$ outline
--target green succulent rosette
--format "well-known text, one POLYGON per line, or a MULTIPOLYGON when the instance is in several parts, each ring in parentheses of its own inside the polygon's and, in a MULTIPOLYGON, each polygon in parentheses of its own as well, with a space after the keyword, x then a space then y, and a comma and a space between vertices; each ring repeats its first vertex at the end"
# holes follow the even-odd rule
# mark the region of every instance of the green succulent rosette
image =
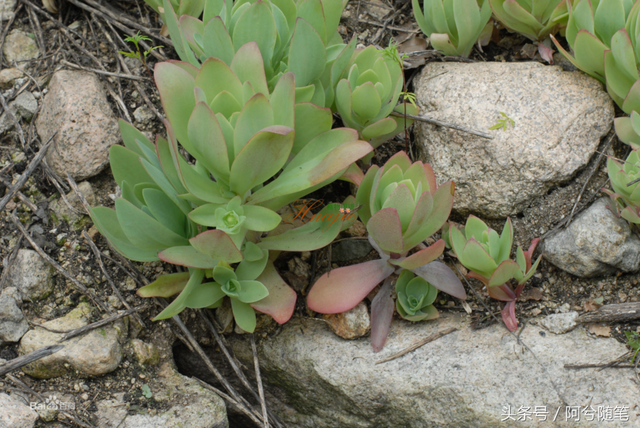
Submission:
POLYGON ((396 284, 396 295, 397 293, 396 307, 399 315, 406 320, 411 321, 431 320, 439 317, 439 313, 433 304, 439 291, 423 278, 419 277, 407 270, 403 270, 398 277, 396 284))
POLYGON ((483 32, 491 30, 490 20, 492 11, 488 0, 423 0, 423 7, 420 6, 420 0, 412 0, 413 11, 417 22, 421 30, 429 37, 434 48, 446 55, 468 57, 474 45, 483 32))
POLYGON ((563 33, 569 18, 569 13, 567 4, 567 0, 532 0, 528 1, 518 0, 488 0, 495 16, 507 29, 521 34, 533 41, 541 42, 548 38, 549 34, 563 33))

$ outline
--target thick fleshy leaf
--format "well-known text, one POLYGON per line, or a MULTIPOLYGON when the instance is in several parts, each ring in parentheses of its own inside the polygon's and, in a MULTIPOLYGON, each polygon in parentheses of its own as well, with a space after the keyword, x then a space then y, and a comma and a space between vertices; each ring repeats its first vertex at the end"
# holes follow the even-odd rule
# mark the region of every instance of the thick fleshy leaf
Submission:
POLYGON ((211 109, 205 103, 198 103, 194 109, 188 124, 188 133, 190 141, 197 152, 191 154, 209 170, 218 181, 228 182, 229 172, 229 160, 226 142, 217 118, 211 109))
POLYGON ((226 295, 221 289, 221 285, 214 282, 209 282, 207 283, 203 283, 194 288, 185 300, 183 304, 187 307, 196 309, 210 307, 221 301, 226 295))
POLYGON ((510 301, 504 307, 501 312, 503 320, 505 324, 510 331, 516 331, 518 326, 517 321, 515 314, 515 301, 510 301))
POLYGON ((412 192, 405 183, 399 183, 398 185, 385 200, 382 208, 393 208, 397 210, 403 230, 405 232, 409 225, 415 210, 416 204, 412 192))
POLYGON ((159 276, 155 281, 137 290, 138 297, 170 297, 182 291, 186 285, 190 277, 189 272, 179 272, 181 273, 168 274, 159 276))
POLYGON ((314 284, 309 293, 307 300, 308 307, 316 312, 327 314, 340 313, 350 310, 360 302, 382 281, 394 272, 394 267, 384 260, 374 260, 365 263, 334 269, 324 275, 314 284))
POLYGON ((256 317, 254 309, 247 303, 244 303, 237 299, 231 298, 232 311, 236 322, 239 327, 247 332, 251 333, 255 330, 256 322, 256 317))
POLYGON ((488 231, 488 226, 484 222, 474 215, 470 215, 467 220, 465 227, 465 236, 467 240, 474 238, 478 241, 482 241, 484 232, 488 231))
POLYGON ((264 68, 263 59, 258 45, 254 40, 242 46, 236 53, 230 67, 242 83, 249 81, 256 93, 261 93, 268 97, 269 93, 264 68))
POLYGON ((380 96, 373 83, 368 82, 355 88, 352 94, 352 107, 355 114, 365 121, 371 119, 377 115, 381 108, 381 101, 380 96))
POLYGON ((187 238, 186 231, 187 227, 186 222, 186 217, 182 211, 172 201, 165 193, 154 188, 146 188, 142 191, 145 204, 155 219, 173 232, 183 237, 187 238))
POLYGON ((196 67, 199 63, 188 44, 186 39, 183 35, 178 23, 178 19, 170 0, 163 0, 161 3, 164 10, 164 14, 163 19, 169 31, 176 52, 183 61, 187 61, 196 67))
POLYGON ((518 264, 511 260, 505 260, 497 267, 490 279, 488 286, 493 287, 498 286, 504 284, 508 281, 513 278, 517 275, 522 272, 518 264))
POLYGON ((122 136, 124 144, 128 149, 133 151, 137 153, 141 156, 145 156, 138 146, 136 140, 139 141, 150 149, 154 151, 154 146, 147 138, 147 137, 134 127, 134 126, 122 119, 121 118, 118 122, 120 132, 122 136))
POLYGON ((464 300, 466 299, 466 293, 461 282, 452 270, 442 262, 434 261, 414 269, 411 271, 424 279, 436 288, 454 297, 464 300))
POLYGON ((187 125, 195 104, 195 97, 194 92, 195 84, 195 80, 191 74, 182 68, 174 64, 165 62, 161 62, 156 64, 154 71, 155 82, 158 89, 163 107, 168 119, 175 131, 177 138, 185 148, 189 149, 188 142, 187 125))
POLYGON ((405 258, 400 261, 392 259, 389 260, 392 264, 408 270, 412 270, 432 262, 442 254, 445 248, 445 241, 441 239, 432 245, 413 254, 405 258))
POLYGON ((230 178, 230 188, 239 195, 244 195, 247 191, 273 177, 285 164, 293 146, 294 138, 293 129, 283 126, 270 126, 255 134, 237 154, 231 169, 230 178))
POLYGON ((321 76, 326 64, 326 50, 322 38, 318 33, 308 22, 301 18, 297 18, 295 28, 291 41, 289 53, 289 70, 295 74, 296 78, 296 86, 300 87, 309 85, 321 76))
POLYGON ((234 134, 234 152, 236 157, 248 141, 256 135, 260 131, 266 128, 274 125, 274 113, 267 96, 260 94, 255 94, 245 105, 236 120, 234 134))
POLYGON ((392 278, 388 277, 384 282, 382 286, 374 298, 371 303, 371 342, 374 353, 379 352, 385 345, 389 332, 395 307, 393 297, 392 278))
POLYGON ((130 241, 137 247, 142 249, 159 251, 168 247, 186 245, 188 242, 185 237, 179 235, 164 226, 148 214, 144 212, 128 201, 120 198, 115 201, 116 212, 120 226, 130 241))
POLYGON ((287 231, 279 235, 263 238, 257 245, 263 249, 285 251, 311 251, 325 246, 331 243, 341 230, 341 217, 343 217, 338 211, 328 206, 316 214, 304 225, 287 231))
POLYGON ((363 139, 370 140, 381 135, 385 135, 390 133, 396 129, 396 121, 392 118, 386 118, 369 125, 363 129, 362 134, 363 139))
POLYGON ((221 92, 226 91, 230 93, 236 100, 241 101, 242 95, 242 83, 240 80, 227 64, 221 60, 216 58, 209 58, 203 63, 195 80, 195 86, 201 88, 207 96, 207 102, 211 104, 214 100, 221 92))
POLYGON ((288 321, 291 317, 295 308, 295 304, 297 297, 296 292, 284 282, 277 272, 272 262, 268 262, 263 272, 256 280, 262 283, 269 291, 269 295, 261 300, 250 305, 256 310, 272 316, 277 323, 282 324, 288 321))
POLYGON ((231 64, 235 51, 232 40, 222 20, 219 16, 215 16, 214 18, 208 21, 205 27, 203 37, 203 48, 205 55, 209 58, 217 58, 229 65, 231 64))
POLYGON ((398 314, 403 318, 407 320, 412 322, 435 319, 439 317, 439 313, 435 307, 431 305, 425 307, 420 310, 416 311, 414 315, 407 314, 401 306, 397 303, 398 314))
POLYGON ((287 73, 279 77, 278 82, 271 95, 270 99, 270 103, 273 109, 274 117, 274 123, 277 125, 283 125, 291 128, 295 128, 295 113, 296 109, 295 104, 295 78, 293 73, 287 73))
POLYGON ((380 246, 385 251, 392 253, 403 253, 403 240, 401 223, 396 208, 385 208, 374 214, 369 220, 367 224, 367 231, 380 246))
POLYGON ((506 285, 504 284, 500 286, 490 287, 487 288, 489 295, 493 298, 497 300, 506 301, 513 301, 516 297, 512 290, 506 285))
POLYGON ((476 239, 469 239, 467 242, 461 254, 459 254, 459 258, 462 264, 468 269, 476 271, 485 276, 490 277, 497 267, 496 263, 476 239))
POLYGON ((109 150, 109 154, 111 169, 115 180, 118 185, 122 187, 123 181, 127 181, 132 186, 141 183, 153 183, 153 180, 141 166, 139 159, 141 155, 138 153, 122 146, 114 145, 109 150))
POLYGON ((358 189, 356 196, 356 203, 363 206, 358 213, 360 219, 366 227, 366 225, 371 216, 370 199, 375 177, 380 168, 376 165, 372 165, 367 172, 358 189))
POLYGON ((182 246, 172 247, 158 253, 158 257, 167 263, 200 269, 214 269, 218 264, 219 260, 212 258, 206 254, 202 253, 190 245, 188 246, 182 246))
POLYGON ((201 233, 195 237, 190 239, 189 241, 194 248, 214 259, 222 260, 227 263, 236 263, 242 261, 242 255, 229 236, 224 232, 220 230, 210 230, 201 233))
POLYGON ((151 250, 144 250, 132 244, 123 231, 118 221, 117 215, 115 210, 104 207, 95 207, 91 209, 91 217, 94 224, 101 234, 107 238, 108 240, 119 253, 132 260, 142 262, 156 261, 159 260, 157 251, 151 250))
POLYGON ((433 196, 430 201, 431 195, 424 191, 416 206, 416 210, 409 226, 405 234, 404 245, 405 252, 407 251, 430 236, 441 228, 447 220, 451 211, 453 204, 453 198, 455 187, 453 182, 444 182, 436 191, 433 196), (431 204, 431 209, 428 208, 431 204))
POLYGON ((260 282, 255 280, 241 280, 240 283, 241 288, 238 294, 238 299, 245 303, 254 303, 268 296, 269 293, 267 288, 260 282))
POLYGON ((333 122, 333 117, 330 109, 321 107, 311 103, 297 103, 295 106, 295 138, 292 153, 297 154, 309 142, 319 135, 330 130, 333 122))
POLYGON ((281 223, 281 217, 275 212, 269 209, 255 205, 244 205, 243 208, 246 218, 243 226, 249 230, 263 232, 267 232, 276 228, 281 223))
POLYGON ((204 278, 204 271, 200 269, 197 269, 190 272, 190 279, 180 294, 164 310, 153 319, 155 321, 170 318, 180 313, 186 308, 185 303, 191 292, 201 283, 204 278))
POLYGON ((248 260, 247 252, 245 251, 243 260, 236 269, 236 275, 239 280, 254 280, 262 274, 268 261, 269 252, 266 250, 262 250, 254 244, 250 242, 247 242, 247 246, 250 244, 263 255, 261 257, 255 260, 248 260))
POLYGON ((275 21, 269 6, 264 2, 259 0, 246 9, 238 19, 233 30, 233 38, 234 48, 238 50, 247 43, 252 42, 256 42, 260 50, 263 59, 266 64, 270 64, 273 54, 275 46, 277 33, 275 21))

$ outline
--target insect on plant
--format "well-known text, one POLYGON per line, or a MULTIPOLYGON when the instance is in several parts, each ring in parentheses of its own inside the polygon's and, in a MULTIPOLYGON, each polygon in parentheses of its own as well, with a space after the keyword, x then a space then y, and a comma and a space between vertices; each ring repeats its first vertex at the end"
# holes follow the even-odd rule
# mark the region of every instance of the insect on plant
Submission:
POLYGON ((125 42, 132 43, 135 45, 135 51, 130 52, 122 51, 118 51, 123 55, 130 57, 136 58, 142 63, 152 79, 154 78, 147 64, 146 59, 150 52, 164 46, 158 46, 152 47, 145 51, 141 51, 139 44, 140 41, 150 41, 152 40, 148 37, 140 34, 139 30, 134 36, 129 36, 124 39, 125 42))

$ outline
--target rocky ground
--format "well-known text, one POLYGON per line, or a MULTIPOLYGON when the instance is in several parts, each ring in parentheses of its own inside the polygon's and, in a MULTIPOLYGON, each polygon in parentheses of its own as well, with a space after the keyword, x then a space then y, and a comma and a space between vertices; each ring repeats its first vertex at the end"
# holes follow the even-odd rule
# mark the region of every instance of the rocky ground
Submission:
MULTIPOLYGON (((475 48, 470 60, 446 58, 430 50, 412 18, 410 2, 352 1, 345 10, 339 31, 347 39, 356 34, 361 44, 386 46, 392 36, 406 54, 406 76, 424 115, 492 135, 492 139, 426 123, 415 124, 406 143, 402 135, 379 148, 372 162, 380 164, 408 144, 412 158, 430 162, 439 180, 456 181, 456 199, 452 221, 461 222, 472 212, 500 231, 508 215, 513 220, 516 244, 526 248, 535 237, 542 237, 543 261, 515 309, 522 326, 516 339, 497 321, 502 304, 489 298, 480 283, 471 279, 465 304, 441 293, 436 304, 443 318, 415 325, 395 318, 389 341, 380 355, 370 351, 368 300, 345 315, 323 317, 307 310, 303 300, 314 280, 329 269, 375 258, 361 222, 344 232, 330 249, 280 255, 275 267, 300 296, 293 319, 282 327, 262 316, 256 336, 268 404, 282 422, 294 427, 471 426, 510 426, 503 407, 547 406, 551 413, 562 406, 626 406, 629 422, 618 416, 610 426, 640 426, 637 370, 623 358, 615 369, 565 368, 565 364, 604 364, 628 352, 626 332, 640 331, 640 321, 580 324, 577 315, 592 312, 604 304, 639 302, 640 237, 608 210, 599 188, 607 187, 606 155, 625 158, 627 147, 617 140, 611 128, 613 117, 621 115, 599 83, 574 70, 556 54, 557 67, 545 65, 527 41, 498 28, 483 52, 475 48), (458 330, 381 366, 376 363, 447 327, 458 330), (515 125, 489 132, 502 113, 513 119, 515 125)), ((163 45, 157 14, 143 4, 119 3, 104 5, 78 0, 58 5, 58 14, 31 3, 4 1, 0 69, 0 185, 5 196, 0 214, 0 364, 57 342, 68 332, 128 311, 128 315, 63 342, 65 349, 0 377, 0 426, 195 427, 253 426, 251 420, 191 375, 226 391, 197 353, 200 345, 226 378, 256 407, 259 401, 236 378, 208 324, 215 319, 238 358, 237 363, 254 385, 253 356, 248 338, 234 327, 229 308, 219 308, 209 319, 189 310, 180 315, 187 331, 172 321, 151 322, 163 303, 139 298, 134 291, 173 267, 159 263, 129 263, 111 250, 93 226, 72 183, 76 183, 90 206, 112 206, 118 192, 108 167, 108 147, 121 141, 116 120, 123 117, 151 136, 163 132, 159 97, 142 63, 116 52, 125 49, 123 28, 132 23, 151 29, 154 45, 163 45), (36 155, 51 141, 43 161, 36 155)), ((346 183, 335 183, 311 196, 330 202, 343 200, 352 190, 346 183)), ((149 65, 177 55, 166 45, 149 58, 149 65)), ((530 413, 523 426, 547 426, 530 413)))

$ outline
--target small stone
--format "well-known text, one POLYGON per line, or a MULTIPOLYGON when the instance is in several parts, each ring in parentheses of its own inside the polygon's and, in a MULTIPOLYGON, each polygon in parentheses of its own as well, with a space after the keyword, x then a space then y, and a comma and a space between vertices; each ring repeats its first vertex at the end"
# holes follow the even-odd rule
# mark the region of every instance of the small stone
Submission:
POLYGON ((32 409, 22 401, 12 396, 10 396, 4 393, 0 393, 0 426, 3 427, 30 428, 34 426, 38 416, 37 412, 32 409))
POLYGON ((332 261, 341 262, 347 262, 353 260, 362 258, 368 255, 373 249, 373 248, 367 239, 345 239, 333 245, 332 250, 332 261))
POLYGON ((350 237, 361 237, 365 236, 366 232, 366 228, 363 223, 359 220, 355 220, 357 221, 349 228, 344 231, 344 234, 350 237))
POLYGON ((367 307, 362 301, 354 308, 346 312, 337 314, 323 315, 323 318, 328 321, 332 331, 337 335, 345 339, 354 339, 366 335, 370 329, 370 319, 367 307))
POLYGON ((159 354, 157 348, 153 344, 149 344, 142 341, 143 340, 135 339, 131 341, 135 358, 140 364, 145 365, 154 365, 158 364, 159 360, 159 354))
POLYGON ((0 297, 0 343, 5 342, 18 342, 29 329, 29 325, 22 312, 14 299, 7 294, 3 293, 0 297))
POLYGON ((24 74, 19 69, 15 68, 8 68, 0 70, 0 89, 6 89, 12 86, 14 81, 19 78, 21 78, 24 74))
POLYGON ((307 278, 310 274, 310 266, 297 257, 294 257, 288 261, 288 267, 291 272, 298 276, 307 278))
POLYGON ((151 121, 155 116, 155 114, 145 105, 139 107, 134 111, 133 115, 136 121, 141 124, 145 124, 151 121))
POLYGON ((132 291, 136 289, 137 287, 137 285, 135 281, 131 277, 127 277, 125 280, 125 289, 128 291, 132 291))
POLYGON ((19 61, 31 60, 37 58, 40 53, 38 48, 34 39, 24 32, 19 30, 12 30, 6 37, 4 42, 3 51, 5 58, 10 64, 19 61))
POLYGON ((613 273, 619 270, 626 272, 634 272, 640 269, 640 239, 631 230, 630 226, 624 219, 618 218, 606 207, 611 204, 610 198, 604 197, 595 202, 587 209, 576 216, 570 226, 545 240, 542 249, 544 257, 555 266, 574 275, 585 278, 613 273))
POLYGON ((564 313, 561 313, 549 315, 540 321, 539 323, 544 327, 551 332, 555 334, 561 334, 566 333, 574 329, 577 325, 576 319, 578 318, 579 314, 576 312, 568 312, 564 313))
POLYGON ((52 292, 54 283, 53 278, 54 268, 48 263, 35 251, 26 249, 20 249, 16 258, 10 269, 8 279, 9 284, 19 290, 24 300, 35 301, 45 298, 52 292))
POLYGON ((110 305, 115 309, 119 309, 123 307, 123 303, 121 301, 117 296, 113 295, 109 296, 108 296, 107 300, 109 304, 110 305))
MULTIPOLYGON (((127 318, 116 321, 109 325, 95 329, 83 335, 65 341, 65 348, 49 356, 23 367, 23 371, 33 377, 46 379, 61 376, 70 372, 82 377, 89 376, 98 376, 116 370, 122 359, 123 353, 120 341, 127 336, 127 318)), ((91 312, 91 308, 88 303, 82 302, 76 308, 63 317, 44 323, 46 327, 58 330, 71 330, 88 325, 91 312)), ((22 338, 19 349, 20 354, 23 355, 45 346, 57 344, 62 335, 42 329, 37 328, 30 331, 22 338)))
POLYGON ((87 393, 83 393, 81 396, 82 400, 84 401, 88 401, 89 399, 89 395, 87 393))
POLYGON ((16 4, 16 0, 3 0, 0 4, 0 21, 6 21, 11 20, 14 16, 14 11, 16 4))
MULTIPOLYGON (((25 91, 18 96, 15 100, 9 103, 9 108, 18 122, 22 118, 28 121, 31 120, 37 109, 37 101, 30 92, 25 91)), ((6 132, 15 126, 15 122, 10 117, 6 111, 0 117, 0 133, 6 132)))
POLYGON ((50 166, 63 178, 69 172, 77 181, 99 174, 109 163, 108 153, 110 147, 121 140, 116 117, 111 109, 102 84, 96 75, 87 72, 60 70, 55 73, 49 83, 49 92, 44 99, 41 112, 36 121, 36 127, 42 142, 47 141, 58 131, 53 139, 56 150, 50 150, 47 154, 46 158, 50 166))

